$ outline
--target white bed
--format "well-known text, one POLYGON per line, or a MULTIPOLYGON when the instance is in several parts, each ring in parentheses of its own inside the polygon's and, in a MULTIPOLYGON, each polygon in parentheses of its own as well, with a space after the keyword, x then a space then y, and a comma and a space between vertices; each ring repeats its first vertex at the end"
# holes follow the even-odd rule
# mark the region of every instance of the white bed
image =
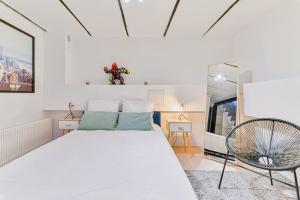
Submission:
POLYGON ((197 199, 191 186, 183 170, 160 128, 155 125, 155 130, 150 132, 142 131, 74 131, 69 134, 46 145, 32 152, 1 168, 0 169, 0 200, 118 200, 195 200, 197 199))

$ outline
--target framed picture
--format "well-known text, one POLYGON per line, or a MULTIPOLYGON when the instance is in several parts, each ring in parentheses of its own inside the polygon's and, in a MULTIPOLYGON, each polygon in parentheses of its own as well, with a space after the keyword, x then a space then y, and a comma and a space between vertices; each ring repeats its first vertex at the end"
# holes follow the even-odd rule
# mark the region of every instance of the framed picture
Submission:
POLYGON ((0 20, 0 92, 15 93, 35 93, 34 67, 34 54, 35 38, 31 35, 1 19, 0 20))

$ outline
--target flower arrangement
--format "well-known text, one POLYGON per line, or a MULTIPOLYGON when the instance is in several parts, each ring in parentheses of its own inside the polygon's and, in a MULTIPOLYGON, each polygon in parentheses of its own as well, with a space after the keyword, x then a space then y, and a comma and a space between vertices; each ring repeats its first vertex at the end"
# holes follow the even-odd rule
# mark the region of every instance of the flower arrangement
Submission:
POLYGON ((64 118, 66 119, 71 116, 71 119, 75 118, 74 117, 72 109, 76 106, 70 101, 68 105, 69 110, 69 114, 64 118))

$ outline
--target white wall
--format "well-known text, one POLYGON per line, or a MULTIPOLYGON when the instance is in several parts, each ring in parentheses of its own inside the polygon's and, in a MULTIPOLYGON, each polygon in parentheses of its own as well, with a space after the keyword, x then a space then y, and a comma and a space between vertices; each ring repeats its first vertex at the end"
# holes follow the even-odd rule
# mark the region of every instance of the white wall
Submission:
POLYGON ((299 103, 300 95, 299 91, 300 85, 300 78, 294 78, 292 79, 288 79, 269 81, 259 82, 246 84, 244 85, 245 95, 245 113, 250 116, 259 117, 266 117, 277 118, 287 120, 292 122, 300 126, 300 117, 299 119, 300 107, 299 103))
MULTIPOLYGON (((202 112, 205 111, 206 97, 206 90, 208 65, 227 61, 230 56, 228 51, 226 42, 199 40, 171 40, 146 38, 140 39, 92 39, 79 36, 72 36, 72 43, 71 47, 65 45, 65 35, 63 34, 49 32, 45 36, 45 82, 44 109, 48 110, 47 115, 55 118, 56 121, 63 116, 62 111, 56 110, 66 110, 68 102, 73 101, 78 109, 83 109, 88 99, 93 98, 107 98, 130 97, 146 99, 148 89, 163 89, 164 93, 165 105, 156 107, 156 110, 167 111, 177 110, 180 102, 186 103, 186 110, 202 112), (103 71, 103 66, 111 64, 113 61, 117 61, 121 66, 125 65, 130 69, 132 74, 125 77, 128 85, 124 86, 109 86, 107 80, 108 76, 103 71), (91 81, 93 85, 85 86, 84 84, 86 80, 91 81), (147 86, 142 85, 145 80, 151 84, 147 86), (67 52, 68 49, 72 49, 72 53, 67 52), (66 70, 66 63, 69 65, 66 70)), ((191 145, 201 145, 200 133, 191 140, 191 145)), ((202 127, 204 120, 195 120, 195 127, 202 127)), ((53 128, 57 131, 57 126, 53 128)))
POLYGON ((243 29, 234 37, 233 43, 233 59, 238 62, 243 69, 248 70, 248 69, 253 71, 254 81, 259 81, 270 80, 294 77, 300 77, 300 58, 299 54, 300 50, 300 28, 299 24, 300 16, 300 1, 290 0, 292 1, 282 1, 277 8, 272 9, 252 22, 247 27, 243 29))
POLYGON ((299 79, 289 79, 300 77, 300 58, 299 54, 300 50, 300 29, 299 25, 300 15, 300 1, 284 1, 255 20, 245 28, 236 34, 232 42, 233 59, 240 64, 240 67, 245 70, 251 70, 253 73, 253 80, 255 83, 245 85, 244 89, 245 99, 245 114, 254 117, 273 117, 285 119, 300 124, 297 114, 299 112, 300 106, 297 102, 299 98, 297 91, 299 87, 299 79))
MULTIPOLYGON (((300 80, 300 58, 299 54, 300 50, 300 28, 299 24, 300 18, 300 1, 296 0, 289 1, 281 1, 277 8, 272 9, 252 22, 245 28, 236 34, 232 42, 233 59, 240 64, 240 67, 245 70, 251 70, 253 73, 253 79, 254 83, 249 83, 244 86, 244 91, 245 115, 256 117, 268 117, 284 119, 300 125, 299 115, 300 111, 299 96, 300 80)), ((293 177, 291 177, 291 173, 284 174, 293 181, 293 177)))
POLYGON ((71 62, 72 70, 70 79, 72 84, 84 84, 86 80, 96 84, 108 84, 108 75, 103 72, 103 66, 111 67, 112 62, 116 61, 120 67, 126 66, 131 71, 131 75, 124 75, 127 84, 133 84, 142 85, 146 81, 153 85, 179 85, 202 84, 207 71, 207 67, 213 60, 211 59, 217 57, 218 51, 212 54, 208 48, 203 48, 204 43, 200 40, 152 38, 109 39, 98 39, 81 36, 71 36, 72 52, 71 62))
MULTIPOLYGON (((236 34, 232 42, 233 59, 240 64, 240 67, 245 70, 251 70, 253 73, 253 79, 254 83, 249 83, 244 86, 244 91, 245 115, 256 117, 268 117, 284 119, 300 125, 299 115, 300 111, 299 97, 300 79, 300 58, 299 54, 300 50, 300 28, 299 24, 300 18, 300 1, 296 0, 282 1, 277 8, 272 9, 252 22, 245 28, 236 34)), ((290 173, 284 175, 294 180, 290 173)))
POLYGON ((0 129, 10 127, 16 125, 25 123, 43 118, 42 102, 43 88, 43 32, 34 26, 23 18, 17 15, 10 10, 6 7, 5 8, 1 3, 0 8, 0 18, 27 32, 35 37, 35 83, 36 91, 34 94, 0 93, 0 108, 1 112, 0 119, 0 129))
MULTIPOLYGON (((163 88, 168 95, 166 98, 173 102, 185 102, 190 104, 190 110, 202 111, 205 110, 205 102, 207 70, 209 64, 223 62, 229 58, 225 44, 220 42, 210 43, 206 41, 194 40, 193 41, 181 40, 167 41, 163 39, 118 39, 94 40, 87 42, 86 38, 77 38, 77 41, 73 43, 72 61, 66 61, 72 65, 65 70, 66 57, 65 36, 58 33, 47 33, 45 36, 45 84, 44 109, 49 110, 55 110, 66 109, 68 101, 73 101, 77 105, 78 109, 82 109, 88 98, 116 98, 122 96, 130 96, 142 98, 146 98, 148 88, 163 88), (103 71, 103 66, 120 59, 120 65, 130 63, 129 66, 132 74, 125 77, 129 85, 123 86, 112 86, 106 85, 108 76, 103 71), (92 86, 85 86, 84 83, 87 79, 92 82, 92 86), (142 85, 144 81, 149 81, 150 85, 146 87, 142 85), (204 101, 198 99, 204 99, 204 101)), ((160 109, 172 110, 169 105, 160 109)))

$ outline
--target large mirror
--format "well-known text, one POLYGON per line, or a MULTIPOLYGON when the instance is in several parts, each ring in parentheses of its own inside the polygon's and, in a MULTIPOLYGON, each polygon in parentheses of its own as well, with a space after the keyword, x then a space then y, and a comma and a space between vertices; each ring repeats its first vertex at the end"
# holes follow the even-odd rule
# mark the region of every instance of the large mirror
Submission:
POLYGON ((237 65, 228 63, 223 63, 221 64, 211 65, 208 67, 207 88, 207 102, 205 143, 205 153, 210 155, 221 156, 223 157, 226 152, 225 141, 225 137, 232 128, 236 125, 237 113, 237 84, 239 72, 239 69, 237 65))

